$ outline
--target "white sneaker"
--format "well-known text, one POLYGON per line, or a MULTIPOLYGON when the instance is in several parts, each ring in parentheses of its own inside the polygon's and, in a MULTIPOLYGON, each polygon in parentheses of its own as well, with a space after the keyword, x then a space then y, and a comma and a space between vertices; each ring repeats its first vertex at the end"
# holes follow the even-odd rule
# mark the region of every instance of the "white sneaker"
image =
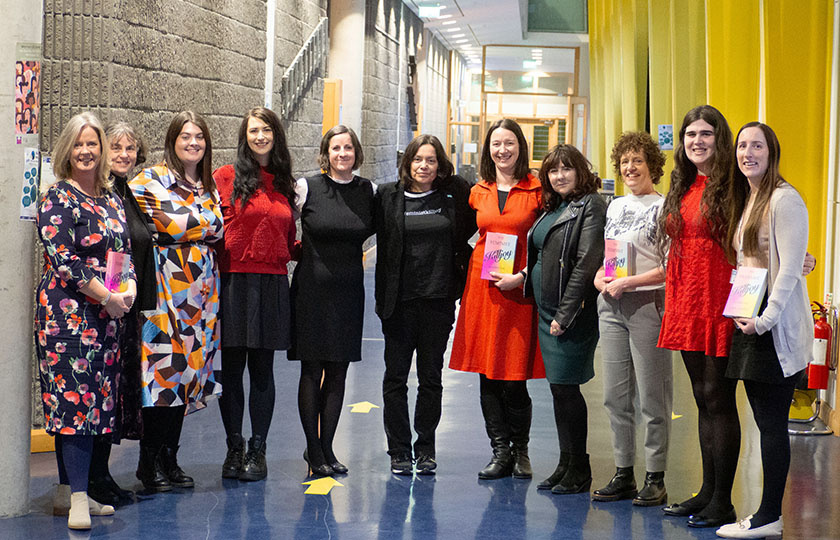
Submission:
POLYGON ((725 525, 719 528, 715 533, 720 537, 727 538, 750 539, 777 538, 782 538, 783 522, 782 517, 773 522, 757 528, 751 529, 751 521, 753 514, 742 520, 735 523, 725 525))

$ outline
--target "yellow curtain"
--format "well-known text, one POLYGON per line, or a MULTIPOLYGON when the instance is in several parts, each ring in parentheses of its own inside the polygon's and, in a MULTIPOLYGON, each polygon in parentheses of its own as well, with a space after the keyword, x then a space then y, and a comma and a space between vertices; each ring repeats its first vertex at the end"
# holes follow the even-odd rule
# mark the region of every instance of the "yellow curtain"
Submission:
POLYGON ((826 261, 824 257, 825 235, 824 229, 827 195, 830 73, 833 13, 832 1, 764 0, 764 47, 766 58, 765 76, 766 86, 766 123, 774 129, 780 141, 782 151, 781 170, 784 177, 797 188, 807 204, 809 215, 809 249, 819 260, 818 269, 808 279, 810 298, 823 301, 823 276, 825 268, 832 269, 835 261, 826 261))
MULTIPOLYGON (((657 141, 658 133, 658 126, 662 124, 674 124, 672 72, 671 64, 672 23, 670 5, 672 0, 648 0, 648 52, 650 95, 650 124, 651 134, 657 141)), ((673 150, 664 150, 667 158, 663 176, 657 189, 661 193, 666 194, 669 188, 670 173, 673 168, 673 150)), ((680 128, 677 124, 675 131, 680 128)))

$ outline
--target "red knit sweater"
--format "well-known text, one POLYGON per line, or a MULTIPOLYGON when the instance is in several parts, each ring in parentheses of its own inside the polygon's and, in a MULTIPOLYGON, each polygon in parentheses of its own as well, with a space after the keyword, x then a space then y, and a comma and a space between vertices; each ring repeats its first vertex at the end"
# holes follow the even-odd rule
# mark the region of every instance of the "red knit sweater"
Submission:
POLYGON ((221 272, 273 274, 287 274, 287 264, 290 260, 296 237, 296 227, 291 206, 286 197, 273 189, 273 175, 261 170, 261 186, 249 199, 244 209, 241 206, 241 200, 237 200, 235 205, 230 204, 235 174, 233 165, 225 165, 215 171, 213 175, 220 194, 224 220, 224 245, 220 250, 219 264, 221 272))

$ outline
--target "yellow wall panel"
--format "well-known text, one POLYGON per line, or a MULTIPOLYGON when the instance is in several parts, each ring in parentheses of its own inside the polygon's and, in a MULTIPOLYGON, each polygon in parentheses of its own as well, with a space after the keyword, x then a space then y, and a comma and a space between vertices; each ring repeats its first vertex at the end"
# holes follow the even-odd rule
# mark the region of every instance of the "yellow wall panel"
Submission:
POLYGON ((677 137, 681 122, 686 113, 692 108, 706 103, 706 56, 705 33, 705 8, 702 2, 695 0, 673 0, 670 4, 671 32, 672 103, 673 109, 675 138, 677 137))
MULTIPOLYGON (((657 140, 659 124, 676 124, 673 112, 672 100, 671 55, 671 25, 670 0, 648 0, 648 27, 650 103, 650 127, 652 136, 657 140)), ((667 193, 669 187, 670 173, 673 168, 673 150, 666 150, 667 161, 664 170, 663 178, 657 188, 662 194, 667 193)), ((680 129, 678 124, 674 130, 680 129)))

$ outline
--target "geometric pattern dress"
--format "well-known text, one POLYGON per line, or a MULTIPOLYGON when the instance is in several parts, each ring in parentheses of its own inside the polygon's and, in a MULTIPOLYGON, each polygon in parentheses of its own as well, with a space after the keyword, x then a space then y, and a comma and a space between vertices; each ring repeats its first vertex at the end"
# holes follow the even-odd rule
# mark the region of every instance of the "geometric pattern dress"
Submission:
MULTIPOLYGON (((107 191, 98 197, 90 197, 63 180, 51 185, 40 201, 37 216, 37 230, 44 249, 44 265, 42 278, 38 287, 35 314, 35 334, 43 404, 47 432, 65 435, 94 435, 109 434, 114 431, 119 380, 121 319, 111 318, 102 305, 78 290, 95 278, 104 281, 108 251, 128 253, 128 231, 122 202, 116 194, 107 191)), ((132 266, 130 278, 136 279, 132 266)))
POLYGON ((208 398, 218 397, 222 386, 215 381, 214 370, 222 369, 219 351, 220 327, 218 319, 220 282, 215 250, 211 245, 223 237, 223 221, 218 192, 205 193, 177 181, 175 175, 163 164, 141 171, 130 183, 133 194, 151 225, 156 263, 157 301, 155 310, 141 311, 142 337, 142 356, 141 367, 143 407, 187 405, 187 413, 203 408, 208 398))

